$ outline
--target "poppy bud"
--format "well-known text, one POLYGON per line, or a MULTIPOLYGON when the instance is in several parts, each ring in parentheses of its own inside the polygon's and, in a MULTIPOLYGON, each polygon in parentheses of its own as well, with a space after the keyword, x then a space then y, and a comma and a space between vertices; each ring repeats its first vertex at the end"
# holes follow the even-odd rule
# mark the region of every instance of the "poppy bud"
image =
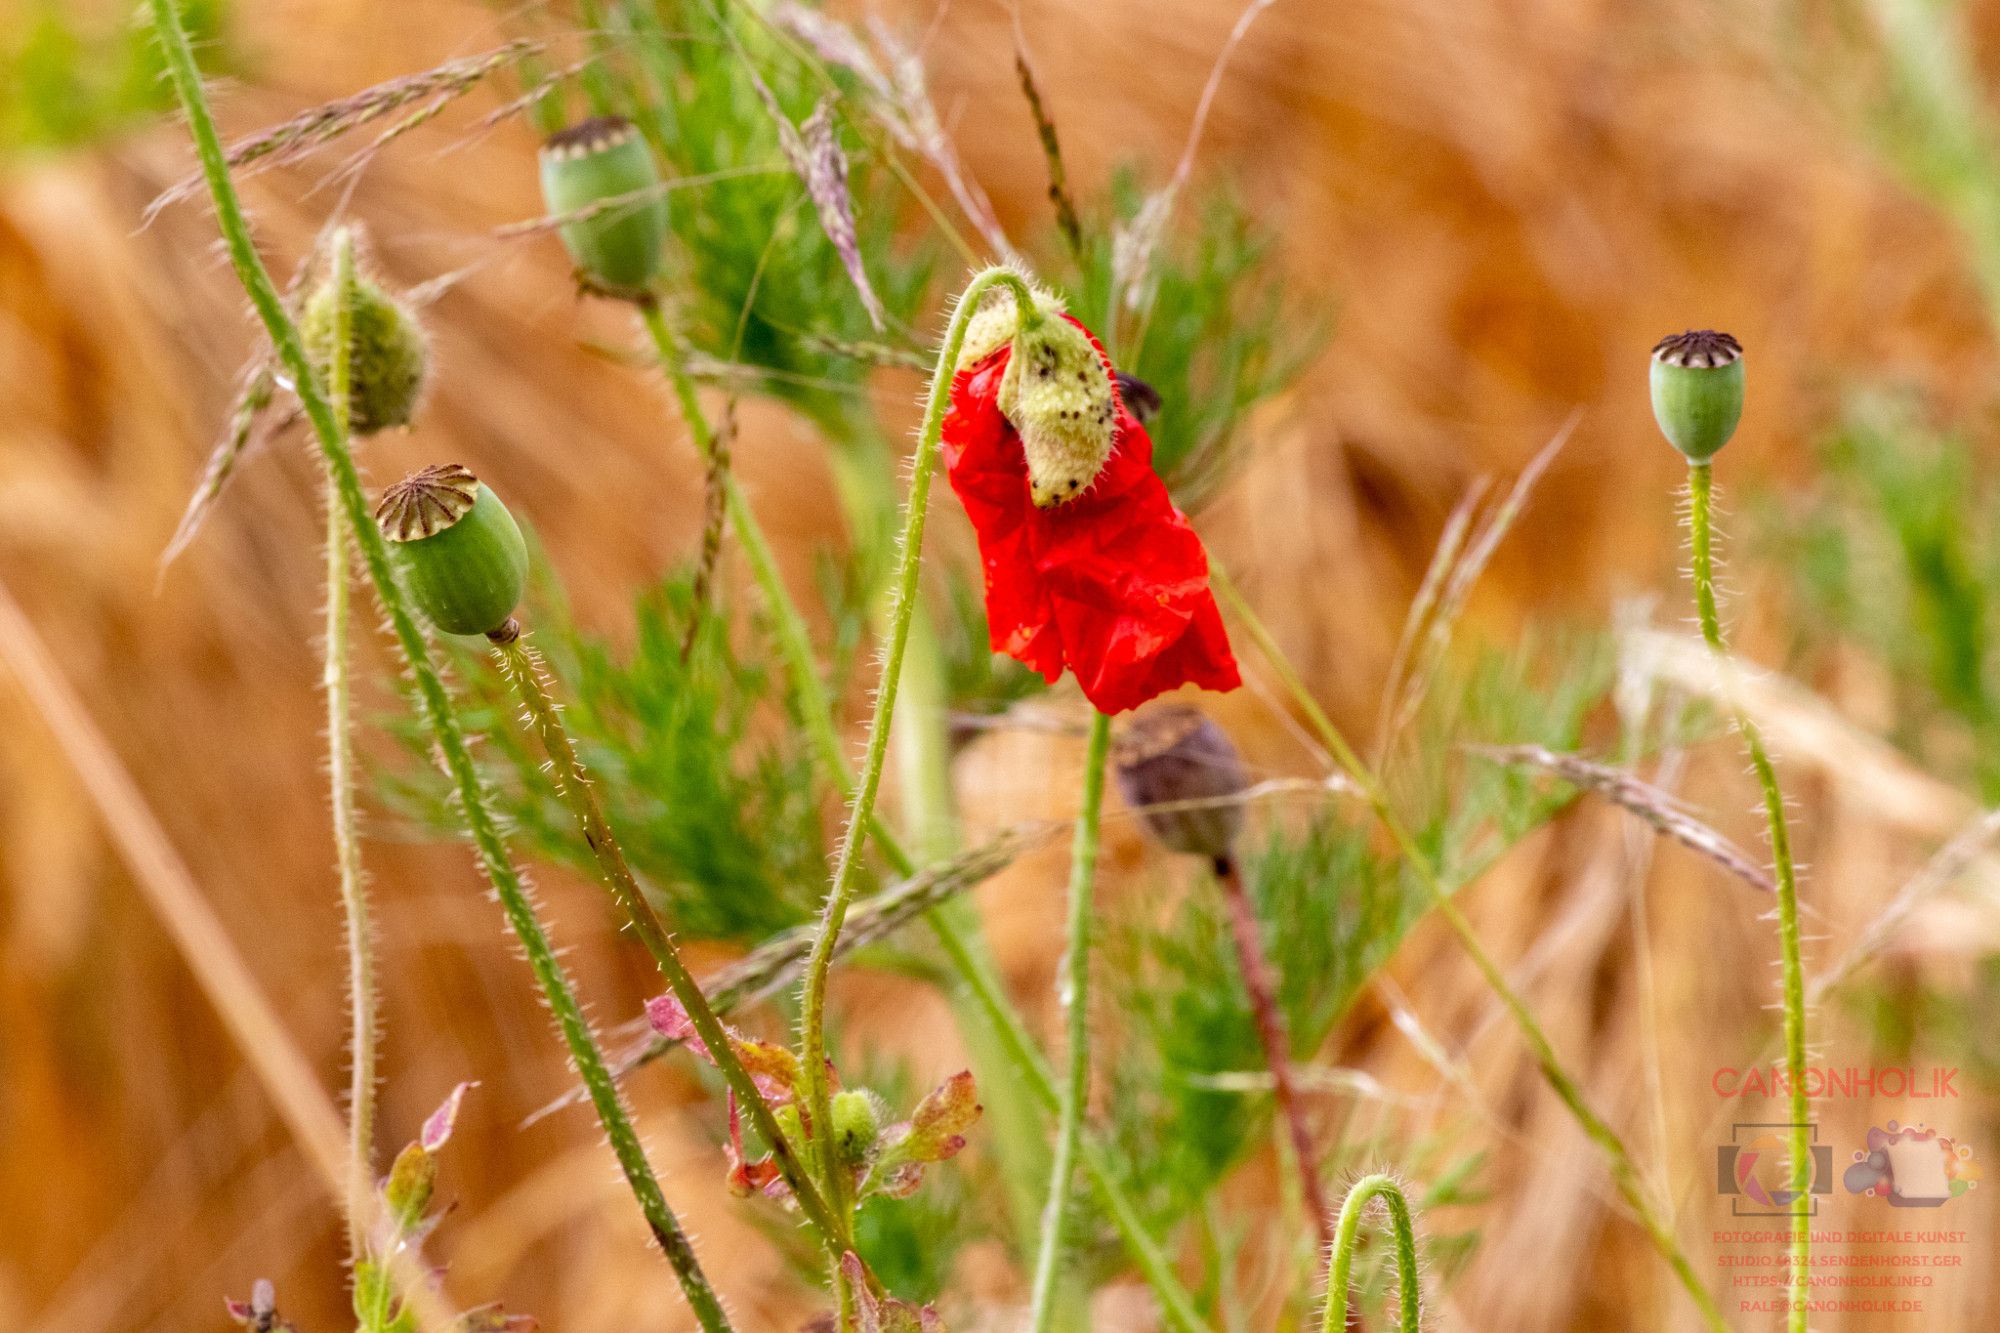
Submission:
POLYGON ((1117 416, 1116 396, 1110 371, 1098 349, 1081 327, 1065 317, 1047 317, 1016 331, 1007 374, 1000 387, 998 405, 1019 433, 1027 466, 1032 504, 1043 509, 1059 505, 1082 494, 1103 470, 1114 441, 1117 416))
MULTIPOLYGON (((429 354, 424 331, 412 311, 369 278, 356 274, 349 287, 349 429, 354 435, 365 436, 409 423, 421 398, 429 354)), ((333 355, 340 292, 330 277, 308 295, 299 326, 308 355, 323 377, 329 374, 333 355)))
POLYGON ((881 1109, 874 1094, 864 1089, 847 1089, 836 1094, 831 1101, 831 1117, 834 1130, 835 1151, 839 1161, 851 1168, 865 1165, 875 1149, 881 1133, 881 1109))
POLYGON ((1704 329, 1663 338, 1653 349, 1650 379, 1654 416, 1664 436, 1693 463, 1707 463, 1731 438, 1741 414, 1744 392, 1744 374, 1741 343, 1729 334, 1704 329))
POLYGON ((453 464, 424 467, 386 490, 374 515, 386 538, 397 546, 406 584, 413 599, 440 630, 459 635, 500 634, 508 628, 524 587, 527 564, 526 546, 519 528, 503 503, 466 468, 453 464))
POLYGON ((560 224, 559 232, 583 282, 614 296, 644 296, 662 266, 662 247, 667 228, 667 205, 656 189, 662 181, 650 149, 632 122, 619 117, 594 117, 548 138, 540 153, 540 176, 546 206, 552 216, 585 215, 560 224))
POLYGON ((1226 733, 1200 710, 1185 705, 1163 704, 1139 714, 1114 740, 1112 758, 1121 794, 1150 834, 1172 852, 1206 857, 1220 864, 1230 860, 1243 823, 1242 805, 1236 800, 1251 785, 1243 760, 1226 733), (1151 809, 1185 802, 1213 802, 1179 808, 1151 809))

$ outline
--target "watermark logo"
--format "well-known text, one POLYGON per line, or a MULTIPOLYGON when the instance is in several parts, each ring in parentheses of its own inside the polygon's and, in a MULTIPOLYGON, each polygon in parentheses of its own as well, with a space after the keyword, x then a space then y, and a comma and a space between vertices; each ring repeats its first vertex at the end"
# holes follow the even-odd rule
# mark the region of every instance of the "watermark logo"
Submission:
MULTIPOLYGON (((1809 1162, 1809 1177, 1802 1187, 1792 1179, 1789 1144, 1793 1125, 1789 1123, 1737 1123, 1732 1128, 1730 1143, 1718 1145, 1717 1192, 1730 1198, 1732 1215, 1740 1217, 1778 1217, 1791 1215, 1795 1202, 1802 1192, 1808 1196, 1808 1215, 1818 1215, 1818 1197, 1832 1194, 1832 1146, 1813 1142, 1809 1162)), ((1806 1126, 1815 1141, 1819 1135, 1816 1124, 1806 1126)))
POLYGON ((1891 1206, 1909 1208, 1936 1208, 1974 1188, 1981 1173, 1970 1146, 1921 1125, 1903 1126, 1891 1119, 1882 1127, 1870 1127, 1865 1150, 1856 1150, 1842 1180, 1849 1193, 1886 1199, 1891 1206))

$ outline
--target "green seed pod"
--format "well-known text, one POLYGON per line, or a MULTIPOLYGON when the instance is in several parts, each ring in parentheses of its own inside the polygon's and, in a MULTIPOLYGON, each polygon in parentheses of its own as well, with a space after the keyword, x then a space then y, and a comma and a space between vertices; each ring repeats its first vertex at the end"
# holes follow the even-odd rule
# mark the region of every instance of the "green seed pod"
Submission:
POLYGON ((882 1111, 875 1094, 863 1089, 848 1089, 838 1093, 832 1098, 831 1111, 836 1155, 843 1164, 852 1167, 864 1166, 873 1155, 881 1133, 882 1111))
POLYGON ((1010 359, 997 403, 1020 434, 1029 476, 1031 501, 1038 507, 1052 507, 1079 497, 1094 482, 1111 454, 1116 426, 1116 399, 1111 373, 1101 354, 1081 327, 1060 316, 1046 316, 1031 326, 1017 329, 1010 359))
POLYGON ((452 634, 511 637, 511 616, 523 592, 527 567, 526 545, 518 526, 502 502, 465 467, 453 464, 423 468, 387 489, 375 514, 384 536, 396 546, 408 590, 421 609, 439 629, 452 634))
POLYGON ((645 295, 660 270, 667 225, 667 203, 655 189, 662 180, 649 147, 630 121, 617 117, 597 117, 563 130, 546 141, 540 153, 540 174, 546 208, 552 216, 586 214, 560 226, 559 232, 583 282, 608 294, 632 299, 645 295))
MULTIPOLYGON (((409 309, 373 281, 356 274, 350 290, 349 428, 358 437, 409 424, 419 403, 425 382, 428 358, 427 340, 420 323, 409 309)), ((328 278, 307 297, 299 327, 310 358, 323 376, 329 374, 334 346, 338 298, 335 282, 328 278)))
POLYGON ((1206 857, 1220 864, 1230 861, 1243 824, 1243 805, 1235 800, 1251 785, 1242 757, 1225 732, 1198 709, 1184 705, 1163 703, 1139 714, 1114 741, 1112 759, 1121 794, 1149 833, 1172 852, 1206 857), (1183 802, 1214 802, 1168 809, 1183 802))
POLYGON ((1656 420, 1664 436, 1692 462, 1706 463, 1729 441, 1738 423, 1743 406, 1744 378, 1741 343, 1728 334, 1704 329, 1663 338, 1653 349, 1650 378, 1652 402, 1656 420))

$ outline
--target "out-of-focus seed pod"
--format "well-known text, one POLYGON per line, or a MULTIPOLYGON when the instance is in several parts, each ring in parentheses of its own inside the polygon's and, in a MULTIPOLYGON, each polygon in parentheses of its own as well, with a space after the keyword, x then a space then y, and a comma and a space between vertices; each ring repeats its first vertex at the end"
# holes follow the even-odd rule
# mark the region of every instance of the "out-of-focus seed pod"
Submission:
POLYGON ((465 467, 453 464, 424 467, 386 490, 375 512, 384 536, 396 546, 408 590, 421 609, 440 630, 465 635, 506 633, 525 586, 528 553, 520 529, 502 502, 465 467))
POLYGON ((1245 815, 1238 798, 1251 784, 1240 753, 1223 730, 1197 708, 1178 704, 1162 704, 1142 712, 1114 739, 1112 757, 1120 792, 1152 836, 1173 852, 1206 857, 1220 865, 1232 860, 1245 815))
POLYGON ((598 117, 581 122, 548 138, 540 153, 540 173, 545 205, 551 216, 583 215, 561 224, 558 231, 583 281, 611 295, 636 298, 645 296, 660 271, 668 219, 666 202, 656 189, 662 180, 649 147, 632 122, 619 117, 598 117))
POLYGON ((882 1108, 874 1094, 864 1089, 845 1089, 832 1098, 831 1109, 836 1157, 841 1163, 850 1167, 864 1166, 874 1153, 882 1129, 882 1108))
MULTIPOLYGON (((409 423, 419 404, 426 379, 428 359, 427 338, 413 311, 373 281, 357 273, 349 289, 349 428, 355 436, 366 436, 409 423)), ((301 315, 300 330, 308 355, 324 377, 333 359, 339 292, 331 277, 310 292, 301 315)))
POLYGON ((1657 423, 1665 437, 1693 463, 1706 463, 1729 441, 1740 419, 1744 397, 1744 372, 1741 343, 1730 334, 1708 330, 1683 332, 1663 339, 1653 347, 1650 377, 1652 404, 1657 423))

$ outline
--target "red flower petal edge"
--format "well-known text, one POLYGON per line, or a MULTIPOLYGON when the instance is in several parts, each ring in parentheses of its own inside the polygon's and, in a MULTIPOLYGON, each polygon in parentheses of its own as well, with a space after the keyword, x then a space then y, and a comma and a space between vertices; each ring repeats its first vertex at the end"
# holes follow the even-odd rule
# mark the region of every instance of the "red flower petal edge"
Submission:
POLYGON ((1046 509, 1032 505, 1022 440, 997 403, 1011 348, 1007 345, 956 375, 941 440, 950 482, 976 529, 984 571, 991 646, 1055 681, 1066 667, 1074 672, 1086 698, 1103 714, 1121 713, 1186 683, 1221 692, 1242 683, 1212 592, 1205 549, 1152 466, 1150 436, 1119 399, 1112 453, 1091 488, 1074 500, 1046 509))

